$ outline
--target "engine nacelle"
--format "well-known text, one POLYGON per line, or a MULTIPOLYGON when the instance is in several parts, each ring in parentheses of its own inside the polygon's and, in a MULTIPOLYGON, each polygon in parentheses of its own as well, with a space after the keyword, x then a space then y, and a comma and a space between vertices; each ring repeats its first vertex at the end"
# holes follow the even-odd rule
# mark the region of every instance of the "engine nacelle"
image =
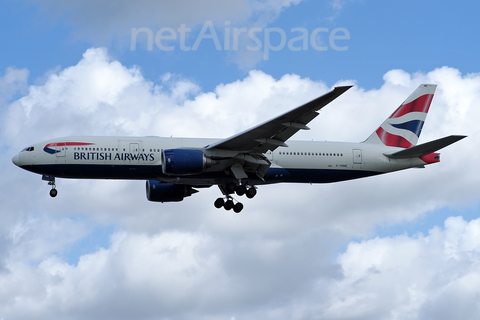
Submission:
POLYGON ((193 175, 202 173, 204 169, 208 168, 214 164, 214 161, 212 159, 205 156, 202 151, 198 150, 182 149, 167 149, 162 151, 162 170, 164 174, 171 175, 193 175))
POLYGON ((198 191, 189 186, 166 183, 154 180, 147 180, 146 183, 146 193, 148 201, 161 202, 177 202, 182 201, 185 197, 189 196, 198 191))

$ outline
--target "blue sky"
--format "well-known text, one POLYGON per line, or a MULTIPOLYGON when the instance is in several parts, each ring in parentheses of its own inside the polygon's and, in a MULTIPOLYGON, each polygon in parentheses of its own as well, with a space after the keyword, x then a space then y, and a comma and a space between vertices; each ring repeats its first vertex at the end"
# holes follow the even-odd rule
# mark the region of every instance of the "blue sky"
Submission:
POLYGON ((476 319, 480 311, 478 306, 480 259, 479 179, 475 162, 480 152, 472 147, 480 141, 477 122, 480 91, 478 16, 480 4, 473 2, 308 0, 116 1, 6 0, 0 3, 0 117, 0 161, 4 169, 0 216, 0 319, 48 318, 53 319, 167 319, 293 319, 450 319, 455 312, 465 319, 476 319), (40 177, 12 166, 11 157, 29 144, 54 137, 73 135, 142 135, 227 137, 264 121, 320 95, 339 83, 357 85, 311 123, 311 131, 299 133, 294 139, 316 140, 363 141, 418 85, 427 82, 439 85, 419 143, 454 134, 464 134, 470 137, 442 151, 442 162, 431 166, 365 179, 326 185, 266 185, 239 216, 217 210, 211 204, 220 195, 217 188, 206 189, 180 203, 152 204, 145 199, 144 181, 58 180, 59 197, 50 199, 47 185, 40 177), (161 50, 155 41, 149 51, 145 32, 138 36, 132 51, 132 29, 151 30, 154 38, 161 29, 176 31, 177 39, 160 41, 172 51, 161 50), (180 28, 189 28, 184 45, 193 48, 204 26, 207 30, 197 50, 181 50, 180 28), (284 32, 285 44, 265 57, 265 45, 279 46, 284 32), (247 30, 239 35, 238 50, 233 49, 234 28, 247 30), (247 33, 255 28, 260 50, 247 50, 257 45, 247 33), (288 43, 306 31, 306 51, 301 40, 288 43), (214 28, 221 46, 218 51, 210 33, 214 28), (229 49, 225 48, 225 32, 230 36, 229 49))
MULTIPOLYGON (((474 62, 477 47, 475 14, 477 3, 464 2, 438 4, 430 1, 408 1, 391 3, 382 1, 339 1, 337 9, 332 5, 333 1, 302 1, 281 11, 266 27, 281 27, 290 36, 292 28, 303 27, 310 31, 320 27, 332 30, 339 27, 347 29, 350 33, 350 40, 343 40, 343 44, 348 46, 348 50, 340 52, 330 48, 326 51, 316 51, 310 47, 307 51, 294 52, 286 48, 272 53, 267 61, 259 61, 248 68, 239 68, 224 49, 217 53, 211 40, 206 39, 196 52, 183 52, 178 48, 171 53, 163 52, 156 47, 150 53, 141 44, 136 51, 130 50, 131 28, 149 27, 155 33, 163 27, 179 28, 181 23, 186 23, 193 36, 198 35, 203 21, 190 23, 179 18, 173 22, 152 21, 118 24, 100 39, 93 37, 91 29, 82 33, 82 25, 77 22, 80 18, 74 19, 75 13, 67 12, 62 15, 51 11, 56 1, 26 1, 22 2, 4 1, 1 21, 2 29, 9 31, 2 34, 3 51, 1 65, 3 69, 12 65, 21 68, 26 68, 31 72, 30 82, 43 76, 47 70, 74 65, 89 46, 107 46, 111 55, 127 66, 136 65, 140 66, 145 77, 152 81, 158 81, 159 75, 170 71, 193 79, 206 91, 211 90, 218 84, 233 81, 244 76, 249 69, 256 68, 278 78, 287 73, 293 73, 332 84, 340 79, 356 79, 366 89, 380 87, 384 72, 398 68, 411 73, 419 71, 427 72, 439 66, 448 65, 466 73, 479 71, 474 62)), ((226 19, 216 25, 219 35, 225 28, 226 19)), ((235 26, 249 28, 249 24, 243 21, 235 26)), ((195 38, 191 37, 186 42, 192 46, 195 38)))

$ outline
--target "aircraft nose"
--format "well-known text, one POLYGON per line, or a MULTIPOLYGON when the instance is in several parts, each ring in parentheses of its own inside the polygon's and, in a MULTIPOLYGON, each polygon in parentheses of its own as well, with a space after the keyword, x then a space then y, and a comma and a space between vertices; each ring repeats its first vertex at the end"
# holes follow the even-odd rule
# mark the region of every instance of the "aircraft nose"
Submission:
POLYGON ((19 154, 15 155, 12 159, 12 162, 17 166, 19 166, 20 165, 19 154))

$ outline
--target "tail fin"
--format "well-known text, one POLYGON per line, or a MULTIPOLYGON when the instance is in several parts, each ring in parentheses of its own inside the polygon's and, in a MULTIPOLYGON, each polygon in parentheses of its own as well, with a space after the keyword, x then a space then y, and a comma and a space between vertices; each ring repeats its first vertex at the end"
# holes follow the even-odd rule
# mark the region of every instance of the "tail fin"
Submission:
POLYGON ((418 141, 424 123, 437 85, 427 84, 422 84, 411 94, 389 118, 385 120, 382 124, 364 143, 383 144, 387 146, 394 147, 409 148, 416 145, 418 141))

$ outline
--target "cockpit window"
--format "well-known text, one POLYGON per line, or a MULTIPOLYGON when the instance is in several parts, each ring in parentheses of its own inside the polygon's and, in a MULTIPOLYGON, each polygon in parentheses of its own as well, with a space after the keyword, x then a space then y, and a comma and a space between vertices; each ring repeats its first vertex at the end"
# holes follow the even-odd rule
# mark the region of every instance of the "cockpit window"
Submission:
POLYGON ((28 152, 34 151, 34 147, 32 146, 33 147, 28 147, 23 149, 21 152, 27 151, 28 152))

